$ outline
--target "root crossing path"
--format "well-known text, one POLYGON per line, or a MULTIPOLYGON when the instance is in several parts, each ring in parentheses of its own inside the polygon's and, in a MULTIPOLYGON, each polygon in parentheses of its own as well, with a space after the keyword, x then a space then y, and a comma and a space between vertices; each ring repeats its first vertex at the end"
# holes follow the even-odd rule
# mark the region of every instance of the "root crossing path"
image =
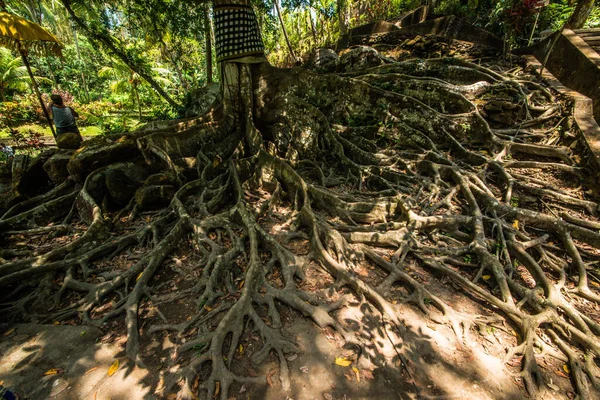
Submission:
MULTIPOLYGON (((515 63, 471 54, 463 47, 446 57, 454 44, 430 40, 433 58, 411 58, 400 44, 353 48, 342 55, 334 73, 319 73, 300 68, 282 70, 265 64, 236 66, 239 86, 228 86, 242 101, 231 101, 231 93, 205 115, 150 130, 91 140, 74 154, 53 150, 36 164, 35 185, 17 184, 1 215, 0 286, 3 319, 28 322, 93 325, 124 339, 123 365, 147 369, 157 378, 156 395, 168 398, 267 398, 270 390, 302 398, 301 378, 315 379, 297 359, 305 360, 311 331, 335 344, 325 369, 341 369, 346 383, 366 385, 358 398, 369 398, 369 381, 387 387, 400 398, 447 398, 467 393, 484 398, 599 398, 600 372, 600 243, 597 183, 572 128, 571 105, 515 63), (452 379, 481 368, 483 372, 471 386, 452 389, 452 379)), ((336 383, 315 398, 355 398, 336 383)))

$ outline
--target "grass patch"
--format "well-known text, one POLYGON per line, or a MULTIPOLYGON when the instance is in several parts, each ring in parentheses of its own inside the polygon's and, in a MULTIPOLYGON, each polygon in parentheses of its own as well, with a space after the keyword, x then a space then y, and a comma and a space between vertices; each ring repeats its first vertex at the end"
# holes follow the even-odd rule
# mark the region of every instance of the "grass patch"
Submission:
MULTIPOLYGON (((29 131, 39 133, 44 136, 52 136, 52 133, 48 125, 32 124, 30 123, 21 125, 15 128, 18 132, 24 134, 29 131)), ((82 136, 87 137, 97 136, 102 134, 103 132, 102 128, 97 126, 87 126, 79 128, 82 136)), ((2 129, 0 132, 0 139, 11 139, 8 129, 2 129)))

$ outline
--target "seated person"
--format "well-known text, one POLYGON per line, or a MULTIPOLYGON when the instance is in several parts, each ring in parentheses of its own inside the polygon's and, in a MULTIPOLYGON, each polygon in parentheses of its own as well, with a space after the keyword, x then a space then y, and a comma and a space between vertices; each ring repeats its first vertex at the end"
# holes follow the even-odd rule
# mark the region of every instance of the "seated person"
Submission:
POLYGON ((50 107, 51 111, 51 115, 56 129, 57 136, 56 140, 59 148, 76 148, 80 145, 82 138, 76 123, 76 119, 79 115, 70 107, 64 106, 62 96, 54 94, 50 96, 52 103, 50 107), (71 133, 71 135, 65 135, 63 134, 71 133))

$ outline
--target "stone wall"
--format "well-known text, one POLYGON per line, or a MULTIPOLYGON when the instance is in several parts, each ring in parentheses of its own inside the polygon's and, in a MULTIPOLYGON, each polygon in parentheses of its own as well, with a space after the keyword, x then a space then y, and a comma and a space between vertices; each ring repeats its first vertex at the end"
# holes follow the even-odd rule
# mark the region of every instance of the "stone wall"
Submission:
MULTIPOLYGON (((565 29, 550 53, 546 67, 552 74, 566 86, 583 94, 592 100, 593 108, 593 113, 596 121, 600 121, 600 56, 579 37, 573 31, 565 29)), ((556 33, 543 41, 533 48, 533 54, 542 64, 550 48, 553 41, 560 33, 556 33)))

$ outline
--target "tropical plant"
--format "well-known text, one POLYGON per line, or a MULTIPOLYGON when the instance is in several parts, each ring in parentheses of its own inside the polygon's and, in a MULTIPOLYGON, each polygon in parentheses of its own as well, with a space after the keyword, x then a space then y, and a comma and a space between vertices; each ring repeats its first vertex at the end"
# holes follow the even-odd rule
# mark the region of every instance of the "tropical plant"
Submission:
MULTIPOLYGON (((137 108, 140 119, 142 118, 142 102, 140 94, 141 87, 147 83, 134 71, 125 64, 113 61, 113 66, 103 66, 98 73, 98 77, 110 79, 109 87, 114 94, 127 95, 129 101, 133 106, 137 108)), ((168 87, 172 85, 172 81, 168 77, 170 71, 164 68, 151 68, 155 74, 154 79, 164 87, 168 87)))
MULTIPOLYGON (((19 57, 14 57, 11 51, 5 48, 0 48, 0 96, 3 102, 7 100, 8 91, 12 90, 22 92, 26 91, 31 83, 29 76, 21 58, 19 57)), ((52 81, 47 78, 39 76, 34 76, 39 83, 52 83, 52 81)))

